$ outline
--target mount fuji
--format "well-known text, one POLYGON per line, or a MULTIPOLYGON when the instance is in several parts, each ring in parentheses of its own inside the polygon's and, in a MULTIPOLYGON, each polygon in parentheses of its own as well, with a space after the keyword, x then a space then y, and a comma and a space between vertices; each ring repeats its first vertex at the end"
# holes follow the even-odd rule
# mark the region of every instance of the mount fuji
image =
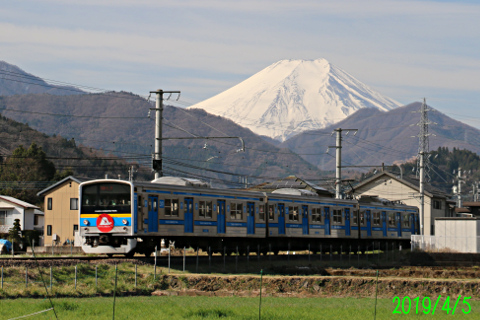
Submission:
POLYGON ((362 108, 373 108, 383 111, 389 111, 401 105, 399 103, 376 92, 347 73, 324 59, 314 60, 281 60, 271 65, 231 88, 211 98, 189 107, 203 109, 209 113, 227 118, 257 134, 269 137, 283 142, 303 131, 321 129, 340 121, 362 108))

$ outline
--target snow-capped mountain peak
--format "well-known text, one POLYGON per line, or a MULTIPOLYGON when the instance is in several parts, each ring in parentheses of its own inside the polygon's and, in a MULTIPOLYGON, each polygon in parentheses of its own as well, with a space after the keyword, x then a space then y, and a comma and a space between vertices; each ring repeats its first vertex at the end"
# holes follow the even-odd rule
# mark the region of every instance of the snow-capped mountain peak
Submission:
POLYGON ((386 112, 400 105, 399 103, 381 95, 345 72, 323 59, 315 60, 280 60, 233 87, 213 97, 192 106, 189 108, 200 108, 210 113, 230 119, 240 125, 248 128, 255 133, 283 141, 303 131, 322 128, 342 120, 362 108, 376 108, 386 112))

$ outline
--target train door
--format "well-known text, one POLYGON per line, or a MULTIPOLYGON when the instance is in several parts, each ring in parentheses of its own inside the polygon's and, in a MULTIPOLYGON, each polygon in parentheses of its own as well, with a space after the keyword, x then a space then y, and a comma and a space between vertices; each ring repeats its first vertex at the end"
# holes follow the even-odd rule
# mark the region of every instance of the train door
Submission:
POLYGON ((283 204, 278 204, 278 234, 284 235, 285 233, 285 205, 283 204))
POLYGON ((308 235, 309 233, 308 215, 308 206, 302 206, 302 232, 304 235, 308 235))
POLYGON ((255 203, 249 202, 247 204, 247 234, 255 234, 255 203))
POLYGON ((384 211, 382 211, 382 226, 383 236, 386 237, 387 235, 387 221, 386 212, 384 211))
POLYGON ((414 219, 415 225, 415 234, 420 234, 419 215, 417 214, 415 214, 415 221, 414 219))
POLYGON ((413 236, 415 233, 415 217, 414 213, 411 213, 410 216, 410 231, 413 236))
POLYGON ((225 215, 225 211, 226 205, 225 200, 218 200, 217 205, 218 205, 217 222, 217 233, 220 234, 225 234, 226 230, 225 215))
POLYGON ((350 210, 351 209, 347 208, 344 210, 345 222, 345 234, 346 236, 350 236, 351 235, 350 218, 350 210))
POLYGON ((325 219, 324 218, 325 224, 325 235, 331 235, 330 228, 330 212, 329 207, 325 207, 324 209, 325 219))
POLYGON ((187 233, 193 233, 193 210, 194 212, 193 203, 193 199, 191 198, 185 198, 185 205, 184 224, 184 232, 187 233))
POLYGON ((148 196, 148 232, 158 232, 158 223, 159 225, 158 218, 158 197, 156 196, 148 196))
POLYGON ((366 210, 366 215, 367 231, 367 236, 371 237, 372 236, 371 221, 371 212, 370 210, 366 210))
POLYGON ((402 231, 401 227, 402 229, 401 213, 399 212, 397 212, 396 215, 397 229, 398 237, 401 237, 402 235, 402 231))

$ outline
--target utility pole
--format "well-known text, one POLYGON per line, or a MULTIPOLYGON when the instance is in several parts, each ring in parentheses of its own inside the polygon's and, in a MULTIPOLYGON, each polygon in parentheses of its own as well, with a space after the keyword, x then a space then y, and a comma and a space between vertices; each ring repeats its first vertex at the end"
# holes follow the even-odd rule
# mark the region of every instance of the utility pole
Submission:
POLYGON ((425 177, 424 164, 425 153, 424 152, 420 152, 419 157, 420 155, 420 183, 419 187, 420 197, 420 235, 423 236, 424 234, 424 198, 425 200, 424 191, 424 181, 425 177))
POLYGON ((132 182, 133 180, 133 174, 138 171, 136 170, 135 169, 133 165, 129 167, 128 171, 129 177, 129 181, 132 182))
POLYGON ((342 167, 341 162, 342 137, 342 131, 347 131, 346 136, 351 131, 355 131, 354 135, 356 135, 358 131, 358 129, 345 129, 337 128, 332 132, 332 136, 335 132, 336 134, 336 145, 334 146, 329 146, 329 148, 335 148, 336 150, 336 177, 335 181, 336 199, 340 199, 342 197, 341 192, 341 182, 342 184, 341 175, 341 171, 342 167))
POLYGON ((152 162, 152 167, 155 172, 155 179, 159 178, 163 176, 162 151, 162 131, 163 109, 163 96, 165 93, 170 94, 178 94, 177 101, 180 96, 180 91, 164 91, 160 89, 155 91, 150 91, 150 94, 155 93, 156 95, 156 108, 150 108, 150 110, 155 110, 155 151, 152 162))
POLYGON ((462 208, 463 207, 461 191, 461 185, 463 181, 464 183, 464 179, 462 176, 462 172, 461 168, 458 168, 458 179, 457 196, 457 206, 458 208, 462 208))
POLYGON ((425 179, 430 179, 429 172, 430 167, 429 162, 429 155, 430 157, 429 148, 429 124, 436 124, 429 121, 428 118, 428 111, 431 110, 426 103, 426 99, 424 98, 420 111, 416 111, 421 113, 421 120, 417 124, 420 128, 420 133, 415 137, 419 137, 419 146, 417 158, 417 176, 419 177, 420 207, 420 234, 424 236, 424 211, 425 213, 424 203, 425 179))

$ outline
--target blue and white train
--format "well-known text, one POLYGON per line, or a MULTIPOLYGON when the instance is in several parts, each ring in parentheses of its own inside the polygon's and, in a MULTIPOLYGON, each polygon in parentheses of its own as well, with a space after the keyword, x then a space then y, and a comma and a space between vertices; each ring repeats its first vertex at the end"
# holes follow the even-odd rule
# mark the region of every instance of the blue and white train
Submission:
POLYGON ((136 252, 149 256, 160 243, 161 239, 174 241, 177 247, 190 247, 222 253, 255 251, 277 253, 281 250, 304 250, 309 247, 313 251, 352 247, 368 245, 375 241, 385 248, 385 243, 399 242, 408 247, 411 235, 419 233, 418 208, 373 197, 363 197, 358 200, 342 200, 319 196, 315 193, 304 190, 290 189, 278 189, 271 193, 211 188, 201 181, 182 178, 164 177, 151 182, 131 182, 120 180, 95 180, 84 182, 80 185, 80 234, 83 239, 82 248, 87 253, 132 255, 136 252))

